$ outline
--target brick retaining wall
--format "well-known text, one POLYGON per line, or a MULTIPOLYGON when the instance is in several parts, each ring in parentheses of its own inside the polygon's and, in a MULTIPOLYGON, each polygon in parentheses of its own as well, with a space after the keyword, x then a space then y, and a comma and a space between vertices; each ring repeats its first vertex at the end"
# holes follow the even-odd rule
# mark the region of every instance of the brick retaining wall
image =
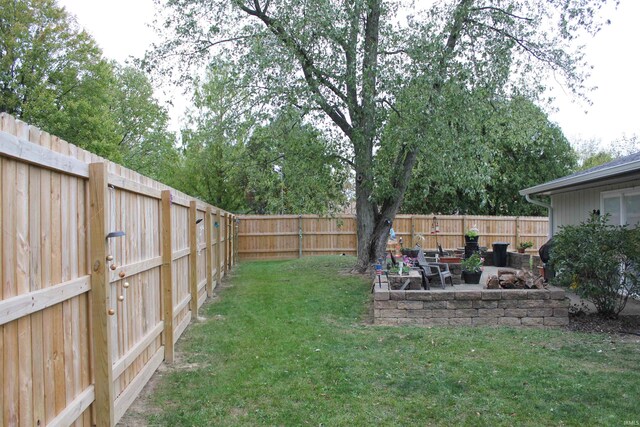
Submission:
POLYGON ((568 315, 569 300, 562 289, 554 288, 539 290, 491 290, 478 288, 478 290, 428 290, 405 291, 391 290, 384 278, 381 284, 374 282, 374 324, 383 325, 400 325, 404 324, 430 326, 445 325, 464 325, 468 326, 485 325, 548 327, 563 326, 569 324, 568 315))

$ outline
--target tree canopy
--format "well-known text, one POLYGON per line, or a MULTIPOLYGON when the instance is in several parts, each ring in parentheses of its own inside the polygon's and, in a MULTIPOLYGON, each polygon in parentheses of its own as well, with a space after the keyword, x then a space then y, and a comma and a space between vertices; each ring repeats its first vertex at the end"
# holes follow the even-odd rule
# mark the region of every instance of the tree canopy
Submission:
POLYGON ((540 207, 528 203, 519 194, 519 190, 566 175, 572 171, 575 164, 575 155, 569 143, 556 125, 549 122, 545 113, 526 98, 516 97, 508 100, 486 103, 478 102, 471 116, 459 119, 445 132, 440 133, 442 140, 422 144, 422 148, 401 209, 405 213, 471 214, 480 215, 534 215, 543 214, 540 207))
POLYGON ((0 109, 67 141, 157 179, 168 181, 171 176, 171 168, 176 162, 175 137, 167 131, 168 115, 154 97, 150 81, 145 74, 131 67, 117 64, 103 57, 102 52, 90 35, 80 29, 74 18, 53 0, 0 0, 0 109))
MULTIPOLYGON (((162 2, 164 15, 159 21, 166 41, 148 57, 145 66, 167 71, 170 58, 178 56, 182 65, 207 62, 214 56, 227 58, 238 72, 237 86, 248 87, 253 100, 277 107, 294 105, 316 115, 318 127, 327 130, 334 143, 347 147, 349 158, 345 159, 355 172, 359 268, 365 268, 383 252, 390 221, 398 211, 419 153, 422 138, 405 141, 393 152, 395 156, 384 179, 375 175, 376 154, 383 151, 382 129, 392 115, 403 116, 401 93, 418 79, 425 90, 419 97, 409 97, 403 105, 415 111, 415 131, 430 129, 429 139, 439 140, 438 131, 447 126, 439 113, 457 100, 450 97, 460 88, 485 92, 485 102, 517 93, 534 99, 542 90, 542 76, 551 71, 572 90, 580 92, 584 89, 585 68, 581 51, 573 48, 573 41, 580 31, 597 31, 598 12, 606 0, 461 0, 437 2, 423 14, 404 9, 400 1, 366 0, 336 1, 272 0, 167 0, 162 2), (377 184, 385 187, 381 197, 375 197, 377 184), (406 21, 399 13, 408 12, 406 21)), ((188 78, 189 72, 178 75, 188 78)), ((464 96, 458 102, 464 104, 464 96)))
POLYGON ((346 171, 333 152, 333 148, 317 130, 304 122, 304 118, 297 109, 292 108, 271 112, 275 115, 253 111, 237 99, 245 96, 244 91, 227 91, 226 85, 235 75, 226 66, 219 64, 210 68, 204 81, 196 90, 195 107, 191 114, 188 128, 183 131, 184 163, 178 175, 179 179, 178 185, 184 190, 214 204, 237 212, 267 214, 335 213, 346 200, 342 188, 346 177, 346 171))

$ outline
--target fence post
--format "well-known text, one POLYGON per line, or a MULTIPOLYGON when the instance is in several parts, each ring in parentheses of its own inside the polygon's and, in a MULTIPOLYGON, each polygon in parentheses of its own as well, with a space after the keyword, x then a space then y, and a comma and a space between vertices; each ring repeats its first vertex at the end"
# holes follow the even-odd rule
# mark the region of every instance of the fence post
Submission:
POLYGON ((222 226, 221 221, 221 213, 220 209, 217 209, 216 218, 216 222, 218 225, 216 233, 216 286, 220 286, 220 281, 222 276, 221 271, 221 230, 222 226))
POLYGON ((226 217, 226 266, 225 266, 227 273, 230 269, 231 265, 231 214, 227 212, 226 217))
POLYGON ((213 285, 212 269, 213 263, 212 238, 211 234, 212 230, 211 221, 211 217, 212 211, 210 206, 206 207, 205 220, 206 250, 205 265, 206 263, 206 278, 207 282, 206 287, 207 297, 212 297, 213 285))
POLYGON ((108 173, 105 163, 91 163, 89 167, 89 190, 90 210, 89 221, 90 225, 89 244, 91 267, 91 293, 94 357, 96 426, 111 426, 115 425, 114 404, 114 392, 112 362, 111 357, 112 352, 111 323, 111 307, 109 271, 107 267, 107 220, 106 216, 107 208, 107 197, 108 173))
POLYGON ((161 267, 162 299, 164 328, 163 335, 163 343, 165 350, 165 361, 169 363, 173 363, 174 357, 173 320, 174 316, 173 309, 172 258, 172 232, 171 209, 171 195, 169 190, 163 190, 161 194, 161 218, 162 224, 161 228, 162 244, 162 263, 161 267))
POLYGON ((411 234, 411 241, 409 246, 407 247, 414 248, 415 244, 414 245, 415 239, 415 230, 414 217, 413 214, 410 218, 411 234))
POLYGON ((519 218, 517 215, 515 218, 515 245, 518 245, 520 241, 520 223, 519 218))
POLYGON ((238 217, 235 217, 234 226, 234 255, 233 253, 234 260, 234 264, 239 262, 239 229, 240 221, 238 217))
POLYGON ((302 219, 302 215, 299 215, 298 219, 299 237, 299 258, 302 258, 303 250, 303 236, 302 219))
POLYGON ((196 221, 197 219, 197 208, 196 201, 192 200, 190 203, 189 214, 189 240, 190 244, 189 269, 189 287, 191 296, 190 309, 192 312, 192 316, 197 317, 198 305, 198 292, 197 261, 198 256, 197 227, 196 221))
POLYGON ((236 228, 236 224, 235 215, 231 215, 231 234, 232 236, 231 241, 230 260, 230 264, 232 268, 235 264, 235 260, 236 238, 236 234, 235 232, 236 228))
POLYGON ((462 217, 462 236, 461 236, 463 244, 464 244, 465 240, 466 226, 466 217, 464 214, 462 217))
POLYGON ((223 214, 224 228, 224 242, 223 257, 222 261, 223 265, 223 271, 225 276, 228 270, 227 264, 228 256, 228 241, 229 243, 228 234, 228 215, 226 212, 223 214))

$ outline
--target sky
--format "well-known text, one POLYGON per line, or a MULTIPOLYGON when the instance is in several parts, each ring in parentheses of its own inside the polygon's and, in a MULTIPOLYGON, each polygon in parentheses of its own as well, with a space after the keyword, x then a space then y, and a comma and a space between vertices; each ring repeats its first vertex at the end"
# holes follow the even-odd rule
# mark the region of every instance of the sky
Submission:
MULTIPOLYGON (((587 60, 594 68, 587 84, 598 88, 589 94, 592 105, 576 101, 574 96, 557 85, 553 90, 556 100, 554 106, 557 110, 550 113, 550 119, 559 124, 567 138, 573 143, 590 140, 599 140, 605 148, 610 142, 625 136, 640 135, 640 58, 637 45, 640 40, 640 0, 622 0, 620 6, 610 16, 612 23, 601 30, 593 39, 585 40, 587 60)), ((101 47, 106 57, 122 62, 130 56, 142 56, 155 37, 154 32, 147 26, 152 22, 155 8, 153 0, 58 0, 70 13, 76 16, 79 24, 90 33, 101 47)), ((171 128, 177 130, 188 102, 180 94, 180 89, 170 90, 175 106, 170 111, 172 117, 171 128)))

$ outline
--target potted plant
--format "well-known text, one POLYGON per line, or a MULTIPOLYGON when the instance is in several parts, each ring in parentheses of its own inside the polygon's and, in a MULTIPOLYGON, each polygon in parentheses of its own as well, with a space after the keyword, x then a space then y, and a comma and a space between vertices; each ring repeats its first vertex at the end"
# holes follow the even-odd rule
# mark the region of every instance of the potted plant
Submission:
POLYGON ((521 242, 517 245, 517 249, 518 253, 525 253, 525 250, 529 248, 533 247, 533 242, 529 241, 523 241, 525 242, 521 242))
POLYGON ((479 284, 482 273, 482 268, 484 260, 478 253, 474 253, 472 256, 461 261, 462 275, 464 282, 470 284, 479 284))
POLYGON ((466 231, 464 236, 465 238, 465 243, 471 243, 469 242, 477 243, 479 238, 479 230, 475 227, 472 228, 466 231))
POLYGON ((407 265, 403 265, 402 267, 391 267, 389 270, 389 274, 392 275, 408 275, 411 270, 411 266, 407 265))

